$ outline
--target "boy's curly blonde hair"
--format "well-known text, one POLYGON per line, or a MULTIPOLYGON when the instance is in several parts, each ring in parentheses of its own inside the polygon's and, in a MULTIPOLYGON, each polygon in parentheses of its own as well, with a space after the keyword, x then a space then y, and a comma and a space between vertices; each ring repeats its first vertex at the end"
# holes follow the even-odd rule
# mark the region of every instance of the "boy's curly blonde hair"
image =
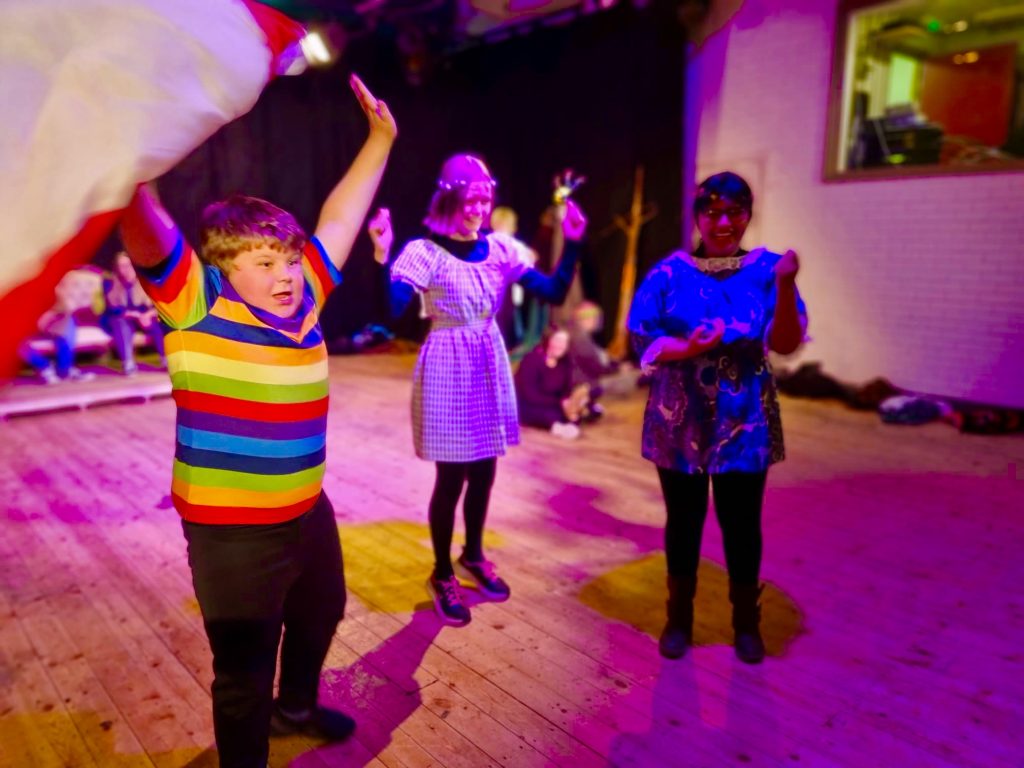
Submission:
POLYGON ((228 273, 236 256, 243 251, 264 246, 287 253, 302 253, 308 238, 292 214, 262 199, 239 194, 235 194, 222 201, 208 205, 203 211, 200 226, 200 256, 206 262, 217 267, 223 272, 228 273))

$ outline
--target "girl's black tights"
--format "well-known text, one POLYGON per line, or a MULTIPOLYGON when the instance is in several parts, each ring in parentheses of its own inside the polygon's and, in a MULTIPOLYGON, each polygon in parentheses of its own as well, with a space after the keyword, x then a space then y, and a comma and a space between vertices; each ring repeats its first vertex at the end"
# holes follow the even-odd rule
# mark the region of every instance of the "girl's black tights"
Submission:
POLYGON ((435 578, 446 579, 453 575, 450 550, 453 536, 456 507, 465 485, 466 489, 463 506, 466 534, 465 554, 468 560, 478 561, 483 559, 482 537, 491 489, 495 478, 497 457, 465 463, 436 462, 437 475, 429 507, 429 521, 435 560, 435 578))

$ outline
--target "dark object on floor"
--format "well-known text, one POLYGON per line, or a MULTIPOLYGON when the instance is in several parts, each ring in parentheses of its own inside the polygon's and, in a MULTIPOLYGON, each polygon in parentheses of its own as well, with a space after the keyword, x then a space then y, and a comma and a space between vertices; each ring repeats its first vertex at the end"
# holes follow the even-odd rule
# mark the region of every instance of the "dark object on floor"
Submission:
POLYGON ((964 433, 993 435, 1008 434, 1024 431, 1024 411, 993 407, 967 406, 957 409, 956 422, 960 431, 964 433))
POLYGON ((879 406, 879 413, 883 422, 891 424, 916 425, 928 423, 939 419, 943 411, 943 406, 931 399, 915 396, 899 395, 885 399, 879 406))
POLYGON ((821 371, 821 362, 810 362, 803 364, 793 372, 779 371, 776 376, 779 391, 792 396, 816 399, 823 399, 832 398, 846 401, 848 397, 850 388, 821 371))
POLYGON ((776 375, 779 391, 790 396, 817 399, 837 399, 858 410, 875 410, 886 399, 903 392, 885 378, 876 378, 859 387, 838 381, 822 371, 820 362, 808 362, 801 365, 794 372, 778 371, 776 375))
POLYGON ((852 408, 860 410, 875 410, 887 399, 904 393, 885 378, 876 378, 861 386, 852 389, 846 401, 852 408))

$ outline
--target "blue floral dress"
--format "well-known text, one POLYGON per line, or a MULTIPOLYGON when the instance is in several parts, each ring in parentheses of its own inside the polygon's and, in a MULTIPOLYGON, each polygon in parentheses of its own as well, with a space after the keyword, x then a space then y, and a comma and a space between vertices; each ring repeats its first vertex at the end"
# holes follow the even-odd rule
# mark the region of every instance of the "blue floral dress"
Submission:
MULTIPOLYGON (((769 364, 767 342, 776 301, 774 268, 781 256, 762 249, 745 254, 732 269, 706 274, 691 255, 677 251, 659 262, 645 278, 632 303, 628 324, 639 355, 660 336, 689 336, 700 326, 720 317, 726 328, 721 344, 705 353, 687 360, 658 363, 652 380, 643 423, 642 455, 657 466, 685 473, 761 472, 785 457, 776 384, 769 364)), ((802 324, 806 330, 806 309, 798 293, 797 298, 802 324)))

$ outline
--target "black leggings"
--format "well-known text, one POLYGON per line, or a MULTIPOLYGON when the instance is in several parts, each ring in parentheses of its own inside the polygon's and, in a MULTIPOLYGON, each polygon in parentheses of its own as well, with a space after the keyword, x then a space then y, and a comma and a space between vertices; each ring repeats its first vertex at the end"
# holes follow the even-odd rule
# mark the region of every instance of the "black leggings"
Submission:
MULTIPOLYGON (((767 471, 758 473, 735 472, 710 475, 716 514, 722 533, 729 580, 738 584, 757 584, 759 577, 762 549, 761 515, 767 471)), ((669 575, 678 578, 696 578, 703 530, 709 500, 709 474, 688 474, 658 467, 666 507, 665 548, 669 575)))
POLYGON ((483 560, 482 536, 491 490, 495 476, 497 457, 465 463, 436 462, 437 475, 429 507, 429 520, 435 559, 435 577, 443 579, 453 575, 450 551, 453 536, 456 506, 465 484, 466 490, 463 506, 466 534, 465 554, 468 560, 475 561, 483 560))

